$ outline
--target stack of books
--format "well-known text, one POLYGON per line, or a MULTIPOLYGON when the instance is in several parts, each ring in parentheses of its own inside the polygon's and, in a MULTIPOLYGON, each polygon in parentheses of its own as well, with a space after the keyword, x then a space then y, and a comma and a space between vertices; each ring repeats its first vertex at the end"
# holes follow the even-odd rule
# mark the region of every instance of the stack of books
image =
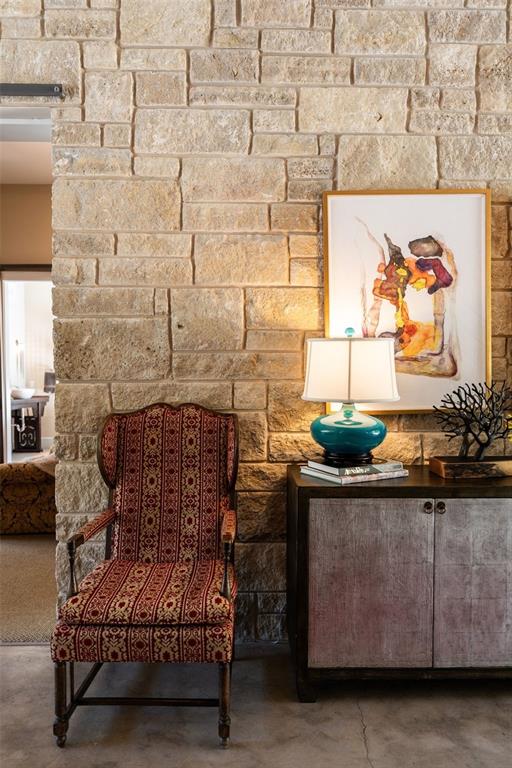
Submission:
POLYGON ((321 459, 309 460, 307 465, 302 465, 300 470, 301 474, 328 481, 340 485, 364 482, 369 482, 384 479, 390 479, 407 477, 409 473, 404 467, 402 463, 397 461, 387 462, 379 462, 364 465, 345 467, 337 467, 328 464, 321 459))

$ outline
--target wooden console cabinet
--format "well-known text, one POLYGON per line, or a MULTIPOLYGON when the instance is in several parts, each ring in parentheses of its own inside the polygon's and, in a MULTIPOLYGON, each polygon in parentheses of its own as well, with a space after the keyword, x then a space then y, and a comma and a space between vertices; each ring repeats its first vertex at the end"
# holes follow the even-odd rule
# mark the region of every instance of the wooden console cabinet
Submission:
POLYGON ((430 474, 426 467, 409 467, 409 478, 339 486, 300 475, 298 466, 288 467, 288 539, 287 554, 288 632, 296 673, 297 690, 300 701, 315 701, 314 682, 329 678, 340 679, 368 677, 417 677, 512 676, 512 478, 493 480, 453 481, 430 474))

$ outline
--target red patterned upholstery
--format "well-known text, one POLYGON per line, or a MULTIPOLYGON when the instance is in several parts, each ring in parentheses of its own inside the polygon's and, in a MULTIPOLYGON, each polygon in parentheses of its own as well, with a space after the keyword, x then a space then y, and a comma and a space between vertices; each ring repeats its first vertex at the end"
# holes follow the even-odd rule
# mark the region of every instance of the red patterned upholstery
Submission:
MULTIPOLYGON (((172 661, 224 662, 231 660, 233 633, 233 602, 220 594, 224 569, 221 540, 225 533, 234 538, 237 514, 229 508, 237 467, 237 424, 235 415, 216 413, 190 403, 176 408, 163 404, 156 404, 132 413, 110 415, 100 435, 99 464, 103 477, 111 489, 110 508, 79 531, 85 540, 96 534, 108 523, 112 523, 112 558, 102 562, 80 584, 78 592, 62 606, 52 641, 52 658, 56 661, 172 661)), ((237 592, 233 569, 229 565, 229 579, 233 598, 237 592)))
MULTIPOLYGON (((60 619, 69 624, 98 624, 138 625, 213 624, 223 623, 230 618, 230 602, 220 594, 223 575, 223 561, 218 560, 152 564, 118 560, 106 560, 101 563, 81 582, 77 595, 68 599, 60 611, 60 619)), ((230 565, 230 581, 234 588, 234 573, 230 565)))
POLYGON ((139 625, 126 626, 104 625, 71 625, 61 621, 57 623, 52 639, 51 646, 52 659, 56 661, 107 662, 196 662, 201 663, 230 662, 232 657, 233 627, 233 618, 223 624, 210 625, 206 624, 163 626, 139 625))

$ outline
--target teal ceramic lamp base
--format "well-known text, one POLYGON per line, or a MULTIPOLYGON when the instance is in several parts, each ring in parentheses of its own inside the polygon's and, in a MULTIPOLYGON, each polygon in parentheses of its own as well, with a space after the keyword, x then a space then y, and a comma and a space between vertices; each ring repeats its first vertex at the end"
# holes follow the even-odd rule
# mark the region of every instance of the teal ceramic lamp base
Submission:
POLYGON ((379 419, 356 410, 353 403, 344 403, 340 411, 316 418, 311 425, 311 433, 315 441, 324 449, 325 461, 334 466, 347 466, 372 463, 372 450, 382 443, 387 433, 386 426, 379 419))

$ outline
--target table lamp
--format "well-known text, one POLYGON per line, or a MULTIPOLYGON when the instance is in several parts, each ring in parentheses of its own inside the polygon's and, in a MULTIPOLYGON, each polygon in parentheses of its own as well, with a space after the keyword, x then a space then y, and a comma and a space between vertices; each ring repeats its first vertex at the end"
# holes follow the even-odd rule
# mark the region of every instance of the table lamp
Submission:
POLYGON ((372 450, 384 440, 387 430, 383 422, 371 415, 362 413, 355 408, 355 403, 371 403, 395 401, 399 399, 396 381, 393 338, 353 337, 354 329, 346 328, 346 338, 312 338, 307 341, 307 364, 303 399, 308 401, 341 403, 340 411, 317 417, 311 424, 311 433, 315 441, 323 448, 326 463, 336 466, 349 466, 372 463, 372 450))

